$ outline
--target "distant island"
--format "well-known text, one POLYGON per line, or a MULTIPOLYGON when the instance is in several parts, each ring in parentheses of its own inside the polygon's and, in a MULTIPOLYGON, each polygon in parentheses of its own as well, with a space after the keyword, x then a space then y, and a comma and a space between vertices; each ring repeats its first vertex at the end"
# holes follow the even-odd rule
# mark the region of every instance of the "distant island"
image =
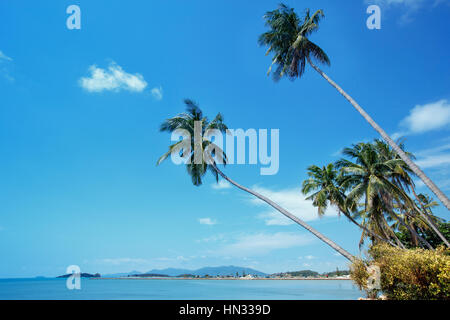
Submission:
MULTIPOLYGON (((98 273, 94 274, 85 273, 81 273, 80 276, 82 278, 99 278, 102 276, 98 273)), ((75 274, 64 274, 66 275, 57 276, 57 278, 67 278, 74 275, 75 274)))
POLYGON ((195 277, 219 276, 220 277, 231 276, 235 276, 237 277, 250 274, 254 276, 264 277, 268 275, 263 272, 250 268, 246 267, 232 266, 220 266, 216 267, 206 267, 194 270, 178 268, 155 269, 145 272, 133 271, 129 273, 125 273, 107 274, 102 277, 112 278, 121 277, 145 277, 149 275, 155 274, 161 277, 178 277, 182 276, 195 277))
POLYGON ((152 279, 150 278, 167 279, 350 279, 350 274, 348 270, 338 270, 330 272, 321 273, 311 270, 303 270, 269 274, 250 268, 235 266, 222 266, 218 267, 206 267, 195 270, 170 268, 164 269, 155 269, 145 272, 134 271, 127 273, 106 274, 101 278, 128 279, 152 279))
POLYGON ((164 274, 148 273, 140 273, 136 274, 128 275, 128 277, 156 277, 160 278, 169 277, 171 276, 164 274))

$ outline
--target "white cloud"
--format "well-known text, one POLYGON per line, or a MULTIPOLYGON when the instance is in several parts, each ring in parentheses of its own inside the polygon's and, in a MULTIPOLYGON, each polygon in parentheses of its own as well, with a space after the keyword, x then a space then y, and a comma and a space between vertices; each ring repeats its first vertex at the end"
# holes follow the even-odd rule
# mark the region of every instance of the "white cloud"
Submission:
POLYGON ((439 101, 432 103, 424 105, 418 105, 410 111, 410 115, 403 120, 403 125, 407 127, 411 133, 422 133, 427 131, 439 129, 444 127, 450 124, 450 105, 447 100, 444 99, 439 101))
POLYGON ((218 190, 222 190, 231 188, 232 186, 228 181, 224 180, 221 180, 217 183, 212 184, 212 188, 218 190))
POLYGON ((13 59, 4 54, 0 49, 0 62, 4 60, 7 61, 12 61, 13 59))
POLYGON ((439 166, 450 165, 450 154, 443 154, 441 155, 432 155, 428 156, 416 161, 416 163, 419 167, 424 168, 438 167, 439 166))
POLYGON ((336 157, 340 157, 344 154, 342 154, 343 148, 340 149, 332 153, 331 156, 336 157))
POLYGON ((260 213, 258 217, 264 220, 266 225, 271 226, 271 225, 280 226, 291 225, 295 223, 277 211, 267 211, 269 212, 260 213))
POLYGON ((423 168, 427 168, 440 167, 446 165, 450 165, 450 144, 448 143, 441 146, 433 148, 422 150, 414 154, 417 156, 416 164, 423 168))
POLYGON ((435 147, 423 150, 420 151, 415 153, 417 156, 421 156, 438 153, 441 152, 450 150, 450 143, 447 143, 446 139, 444 139, 445 144, 435 147))
POLYGON ((16 80, 15 79, 11 74, 10 69, 11 63, 13 60, 13 59, 6 55, 0 50, 0 73, 8 82, 12 83, 16 80))
POLYGON ((366 3, 372 3, 384 5, 402 5, 411 7, 415 7, 420 5, 425 1, 423 0, 370 0, 366 0, 366 3))
POLYGON ((306 255, 308 256, 303 256, 303 257, 301 256, 297 258, 300 260, 304 260, 302 259, 311 260, 318 258, 312 255, 306 255))
MULTIPOLYGON (((398 5, 403 5, 401 6, 417 9, 427 2, 424 0, 367 0, 364 2, 374 4, 372 3, 389 6, 398 5)), ((433 2, 430 7, 435 7, 440 4, 445 3, 449 3, 449 0, 437 0, 431 1, 427 0, 429 4, 430 3, 433 2)))
POLYGON ((224 234, 218 234, 209 237, 198 240, 195 241, 198 242, 217 242, 222 241, 222 242, 226 240, 224 234))
MULTIPOLYGON (((312 201, 306 200, 304 195, 302 195, 300 188, 285 189, 276 191, 259 187, 254 187, 253 190, 265 196, 278 204, 282 207, 286 209, 294 215, 305 221, 311 221, 319 218, 317 208, 313 207, 312 201)), ((267 206, 269 210, 264 212, 259 215, 260 218, 265 220, 266 225, 292 225, 294 222, 270 207, 262 201, 256 198, 251 198, 250 201, 254 204, 260 206, 267 206)), ((337 211, 331 207, 326 211, 326 216, 337 216, 337 211)))
POLYGON ((213 225, 217 224, 217 221, 213 220, 210 218, 201 218, 199 219, 198 219, 200 224, 209 225, 213 225))
POLYGON ((181 261, 188 261, 189 259, 189 258, 182 256, 178 256, 177 255, 176 260, 181 261))
POLYGON ((129 264, 136 264, 149 263, 149 260, 137 258, 104 258, 106 259, 101 259, 97 260, 97 263, 108 264, 114 265, 129 264))
POLYGON ((217 253, 222 255, 246 257, 249 256, 265 254, 273 250, 284 249, 307 245, 313 242, 315 240, 312 236, 305 234, 280 232, 271 234, 266 233, 246 234, 236 237, 233 242, 217 249, 217 253))
POLYGON ((81 87, 90 92, 114 91, 117 92, 123 90, 134 92, 142 92, 147 87, 147 83, 144 79, 142 75, 138 73, 134 74, 127 73, 120 66, 113 62, 109 65, 108 69, 103 69, 93 65, 89 67, 90 77, 82 77, 79 81, 81 87))
MULTIPOLYGON (((427 169, 428 173, 433 181, 443 190, 449 190, 450 184, 450 143, 446 142, 443 145, 415 152, 416 158, 417 156, 416 164, 423 169, 427 169)), ((421 188, 425 187, 424 183, 420 180, 415 181, 417 187, 421 188)))
POLYGON ((159 257, 154 260, 161 261, 170 261, 174 260, 173 258, 163 257, 159 257))
POLYGON ((395 139, 401 136, 424 133, 430 131, 446 128, 450 125, 450 105, 446 98, 435 102, 423 105, 417 105, 411 110, 409 115, 401 121, 400 125, 406 129, 404 130, 393 134, 391 138, 395 139))
POLYGON ((163 96, 163 90, 161 86, 157 87, 156 87, 151 90, 151 93, 154 98, 159 101, 162 100, 163 96))
POLYGON ((399 138, 403 137, 404 136, 408 134, 405 132, 396 132, 392 134, 390 134, 391 139, 395 140, 394 141, 398 139, 399 138))
POLYGON ((413 20, 412 16, 420 9, 426 5, 430 4, 429 8, 434 8, 443 3, 449 3, 449 0, 436 0, 432 1, 426 0, 365 0, 366 5, 370 5, 374 4, 379 5, 383 9, 398 8, 403 10, 403 14, 400 17, 399 21, 402 25, 410 22, 413 20))

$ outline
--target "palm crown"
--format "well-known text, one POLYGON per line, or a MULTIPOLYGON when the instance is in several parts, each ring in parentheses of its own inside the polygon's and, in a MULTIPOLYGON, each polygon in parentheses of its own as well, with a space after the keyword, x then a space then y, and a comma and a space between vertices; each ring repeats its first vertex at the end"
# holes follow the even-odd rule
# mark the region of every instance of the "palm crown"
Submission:
POLYGON ((274 79, 278 80, 286 74, 293 80, 302 76, 305 70, 306 63, 309 59, 313 58, 319 62, 329 65, 330 61, 325 52, 318 46, 309 40, 308 36, 312 33, 318 30, 320 19, 325 16, 322 10, 318 10, 312 15, 310 15, 310 10, 306 9, 304 19, 300 19, 293 9, 288 7, 281 3, 276 10, 267 12, 264 16, 266 23, 270 30, 262 34, 259 38, 259 44, 269 47, 266 55, 273 51, 272 65, 268 71, 270 75, 273 65, 277 66, 273 73, 274 79))
POLYGON ((173 133, 177 130, 188 132, 190 136, 190 141, 184 139, 170 146, 168 151, 159 158, 157 165, 164 161, 173 153, 178 153, 184 158, 188 174, 191 176, 192 181, 195 186, 201 185, 203 176, 209 171, 213 174, 218 182, 218 174, 214 167, 218 163, 226 164, 227 160, 226 155, 221 148, 208 139, 208 133, 218 129, 222 133, 226 133, 227 127, 223 122, 223 118, 220 113, 211 121, 205 116, 197 104, 193 101, 185 98, 186 112, 165 120, 161 125, 160 131, 173 133), (195 129, 200 128, 200 138, 197 142, 195 129), (215 157, 218 161, 216 163, 215 157))
MULTIPOLYGON (((267 12, 264 16, 269 31, 260 35, 259 40, 259 44, 268 47, 266 55, 273 51, 274 54, 271 66, 268 71, 270 75, 273 65, 277 67, 273 73, 274 80, 277 81, 286 74, 292 80, 299 78, 304 74, 307 63, 316 71, 350 103, 372 127, 376 130, 412 171, 416 175, 425 183, 450 211, 450 202, 448 198, 426 175, 408 156, 371 117, 357 102, 315 64, 312 60, 329 65, 330 61, 325 52, 308 38, 312 33, 318 30, 320 21, 324 16, 323 10, 319 10, 311 15, 309 9, 306 10, 304 16, 301 20, 293 9, 281 3, 276 10, 267 12)), ((450 243, 446 243, 450 248, 450 243)))
MULTIPOLYGON (((336 164, 338 168, 341 168, 343 174, 340 184, 344 189, 349 191, 346 200, 352 203, 357 203, 363 199, 365 203, 362 210, 357 213, 363 220, 363 222, 371 230, 378 234, 389 238, 388 232, 396 239, 386 220, 390 221, 395 220, 400 225, 406 228, 428 246, 429 244, 423 239, 408 225, 405 222, 397 212, 398 209, 413 208, 413 202, 408 196, 403 188, 403 182, 410 179, 404 171, 405 163, 391 152, 381 141, 375 141, 375 144, 367 143, 360 143, 350 148, 345 148, 342 153, 348 157, 353 158, 355 162, 345 159, 338 160, 336 164), (384 213, 388 214, 385 220, 384 213)), ((363 233, 361 240, 361 244, 365 235, 363 233)))
POLYGON ((358 201, 364 197, 367 205, 366 207, 369 211, 377 198, 382 198, 388 195, 397 199, 408 200, 403 190, 391 180, 395 173, 395 169, 403 165, 402 159, 387 159, 379 154, 374 146, 369 143, 360 143, 350 148, 345 148, 342 153, 347 156, 355 159, 355 162, 345 159, 337 160, 337 167, 342 169, 344 175, 341 184, 345 189, 351 189, 347 197, 349 200, 358 201))
POLYGON ((340 212, 347 211, 344 209, 345 197, 344 190, 340 188, 337 182, 339 175, 333 164, 330 163, 326 166, 320 167, 313 165, 308 168, 308 174, 309 178, 303 182, 302 191, 303 194, 310 194, 305 200, 313 200, 313 206, 318 208, 319 217, 323 215, 330 204, 336 207, 340 212))

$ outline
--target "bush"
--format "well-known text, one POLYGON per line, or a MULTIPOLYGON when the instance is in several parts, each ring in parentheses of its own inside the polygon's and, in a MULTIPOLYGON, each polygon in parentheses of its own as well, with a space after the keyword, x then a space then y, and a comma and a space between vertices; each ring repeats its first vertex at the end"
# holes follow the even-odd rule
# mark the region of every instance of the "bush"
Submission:
POLYGON ((440 246, 436 251, 421 249, 401 249, 383 244, 371 247, 368 260, 356 259, 351 266, 351 276, 353 280, 359 288, 366 291, 369 297, 375 296, 379 292, 374 292, 368 289, 367 282, 369 275, 366 268, 370 265, 375 265, 379 267, 381 272, 380 290, 388 299, 399 300, 423 300, 450 299, 450 250, 440 246))

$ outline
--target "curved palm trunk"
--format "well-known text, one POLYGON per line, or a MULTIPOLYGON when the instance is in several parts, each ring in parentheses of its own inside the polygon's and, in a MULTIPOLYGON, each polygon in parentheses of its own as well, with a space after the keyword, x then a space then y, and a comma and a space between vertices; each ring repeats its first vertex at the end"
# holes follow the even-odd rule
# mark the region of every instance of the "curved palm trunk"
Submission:
POLYGON ((326 80, 342 95, 350 102, 353 106, 365 119, 382 137, 397 153, 401 158, 411 169, 430 189, 440 200, 446 208, 450 210, 450 202, 446 195, 428 178, 425 174, 405 153, 388 135, 359 105, 354 99, 350 96, 338 85, 330 78, 319 68, 314 64, 308 56, 308 63, 326 80))
POLYGON ((431 250, 434 250, 434 248, 430 245, 428 241, 427 241, 422 237, 413 229, 406 223, 403 220, 403 219, 393 212, 389 212, 396 220, 410 232, 412 237, 414 236, 418 238, 423 244, 431 250))
POLYGON ((421 211, 418 207, 416 209, 422 216, 427 223, 433 230, 444 243, 447 247, 450 247, 450 245, 448 241, 442 234, 439 230, 438 228, 429 215, 428 215, 426 210, 415 191, 414 187, 411 184, 411 188, 412 192, 416 199, 419 203, 422 208, 422 210, 421 211))
POLYGON ((354 256, 338 245, 316 230, 307 224, 299 218, 295 216, 288 211, 269 199, 264 196, 237 183, 231 179, 226 176, 223 172, 219 170, 215 164, 212 164, 213 167, 217 172, 220 176, 238 188, 251 194, 268 204, 287 217, 303 227, 307 230, 312 233, 318 238, 327 244, 350 261, 353 261, 354 256))
POLYGON ((395 233, 392 229, 388 224, 386 220, 383 215, 379 215, 376 217, 374 222, 376 226, 387 239, 393 238, 396 243, 397 243, 398 247, 403 248, 401 249, 406 249, 406 248, 403 243, 399 240, 395 233))
POLYGON ((384 229, 387 229, 391 235, 391 236, 395 241, 400 248, 405 249, 406 249, 405 245, 400 241, 395 233, 384 218, 382 218, 383 225, 379 225, 379 227, 385 235, 385 236, 389 237, 386 232, 388 232, 384 229))
POLYGON ((393 242, 380 236, 374 232, 373 232, 362 225, 352 218, 350 214, 346 213, 345 212, 341 210, 342 213, 352 222, 360 228, 374 237, 395 247, 398 247, 393 242))
MULTIPOLYGON (((412 241, 416 247, 419 246, 419 242, 416 236, 414 235, 412 235, 412 241)), ((417 232, 412 221, 409 224, 412 229, 417 232)))
POLYGON ((392 236, 396 242, 399 247, 403 249, 406 249, 405 245, 399 240, 397 236, 393 230, 391 230, 392 236))

